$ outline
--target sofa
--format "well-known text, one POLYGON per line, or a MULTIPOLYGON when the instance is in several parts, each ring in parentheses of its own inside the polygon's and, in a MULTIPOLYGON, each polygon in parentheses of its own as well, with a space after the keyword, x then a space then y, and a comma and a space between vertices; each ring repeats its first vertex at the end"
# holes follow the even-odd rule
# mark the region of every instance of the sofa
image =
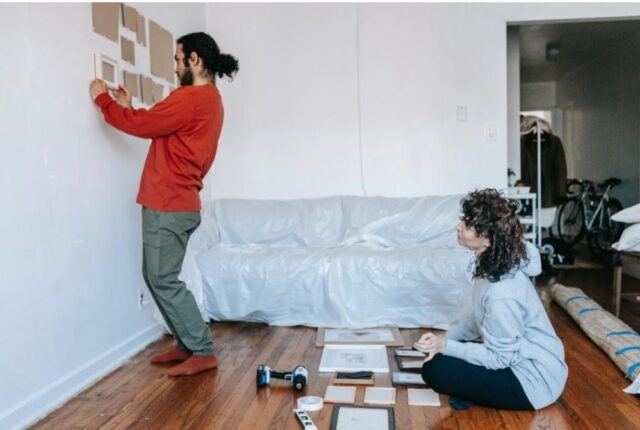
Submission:
POLYGON ((446 328, 468 310, 470 303, 472 253, 457 244, 455 230, 460 214, 460 195, 404 198, 341 196, 283 201, 224 199, 208 202, 203 206, 201 223, 189 241, 180 277, 193 293, 205 320, 226 321, 251 321, 283 326, 303 325, 314 327, 355 328, 387 326, 411 328, 428 326, 446 328))

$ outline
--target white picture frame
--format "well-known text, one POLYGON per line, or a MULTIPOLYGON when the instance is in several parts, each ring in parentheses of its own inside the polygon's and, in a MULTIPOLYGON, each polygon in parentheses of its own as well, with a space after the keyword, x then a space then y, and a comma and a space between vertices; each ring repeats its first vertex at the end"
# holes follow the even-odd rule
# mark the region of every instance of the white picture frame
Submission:
POLYGON ((324 346, 319 368, 319 372, 340 372, 371 371, 375 373, 389 373, 389 366, 386 348, 384 345, 348 345, 336 344, 324 346))
POLYGON ((94 56, 94 68, 95 78, 103 80, 109 89, 113 90, 117 90, 120 84, 119 77, 121 72, 117 61, 102 54, 96 53, 94 56))
POLYGON ((316 339, 316 346, 319 347, 330 344, 360 344, 396 346, 401 346, 405 345, 404 338, 397 327, 370 328, 358 329, 348 329, 326 328, 318 328, 316 339))

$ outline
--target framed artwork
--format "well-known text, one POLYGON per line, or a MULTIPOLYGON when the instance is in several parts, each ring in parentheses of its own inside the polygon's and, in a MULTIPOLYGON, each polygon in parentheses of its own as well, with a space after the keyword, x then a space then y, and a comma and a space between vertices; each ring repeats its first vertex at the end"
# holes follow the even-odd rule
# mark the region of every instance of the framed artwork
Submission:
POLYGON ((117 61, 101 54, 94 54, 94 66, 95 78, 103 80, 109 89, 117 90, 119 85, 119 70, 117 61))
POLYGON ((351 405, 334 405, 332 412, 330 426, 330 430, 395 430, 395 421, 394 412, 392 407, 375 407, 351 405))
POLYGON ((346 329, 318 328, 316 340, 316 346, 320 347, 329 344, 371 344, 376 345, 399 346, 404 345, 404 340, 398 328, 378 328, 356 329, 346 329))
POLYGON ((422 358, 426 358, 426 354, 420 351, 410 348, 396 348, 394 351, 396 357, 409 357, 422 358))
POLYGON ((323 350, 320 365, 319 372, 345 372, 368 371, 379 373, 389 373, 389 367, 386 349, 385 345, 326 345, 323 350))
POLYGON ((392 385, 420 385, 427 386, 423 379, 420 373, 408 372, 392 372, 392 385))
POLYGON ((404 371, 418 371, 418 372, 422 370, 423 363, 423 359, 416 359, 412 357, 397 357, 399 370, 404 371))

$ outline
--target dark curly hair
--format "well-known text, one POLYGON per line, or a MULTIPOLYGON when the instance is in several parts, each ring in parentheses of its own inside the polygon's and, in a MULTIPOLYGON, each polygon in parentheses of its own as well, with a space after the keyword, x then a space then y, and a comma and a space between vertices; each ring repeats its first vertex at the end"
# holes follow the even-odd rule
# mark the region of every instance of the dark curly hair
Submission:
POLYGON ((202 60, 205 68, 213 80, 217 74, 220 78, 227 75, 231 81, 239 68, 237 59, 230 55, 221 53, 220 49, 212 37, 202 31, 185 35, 179 38, 176 43, 182 45, 183 52, 185 53, 184 63, 187 68, 189 65, 188 60, 192 52, 195 52, 202 60))
POLYGON ((491 282, 498 282, 501 276, 507 273, 513 268, 519 265, 523 260, 527 260, 525 245, 523 241, 523 230, 516 213, 517 203, 504 197, 496 189, 485 189, 471 192, 461 200, 462 210, 461 220, 469 227, 474 227, 478 236, 483 236, 489 239, 490 245, 477 259, 473 278, 486 278, 491 282))

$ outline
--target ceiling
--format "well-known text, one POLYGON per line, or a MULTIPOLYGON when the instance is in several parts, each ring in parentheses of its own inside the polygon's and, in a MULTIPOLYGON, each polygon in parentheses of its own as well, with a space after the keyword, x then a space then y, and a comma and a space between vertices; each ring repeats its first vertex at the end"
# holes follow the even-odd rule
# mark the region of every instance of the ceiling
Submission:
POLYGON ((640 37, 640 20, 617 21, 528 25, 520 26, 520 77, 522 83, 550 81, 556 81, 563 75, 574 68, 579 66, 606 49, 611 45, 633 37, 640 37), (547 45, 558 47, 557 61, 546 60, 547 45))

